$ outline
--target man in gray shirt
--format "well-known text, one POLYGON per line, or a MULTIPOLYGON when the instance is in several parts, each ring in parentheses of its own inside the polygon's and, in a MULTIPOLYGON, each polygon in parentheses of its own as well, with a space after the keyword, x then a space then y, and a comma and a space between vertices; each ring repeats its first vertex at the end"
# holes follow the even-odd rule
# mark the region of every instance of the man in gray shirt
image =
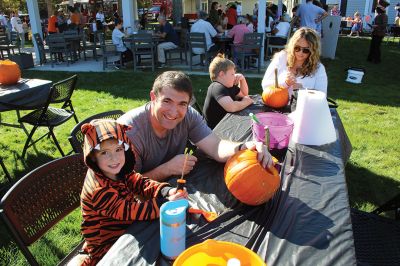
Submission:
POLYGON ((192 85, 190 79, 183 72, 175 71, 167 71, 157 77, 150 93, 151 102, 128 112, 119 118, 118 122, 132 127, 127 134, 132 143, 136 161, 135 170, 155 180, 162 181, 173 175, 188 174, 193 168, 197 160, 195 156, 189 155, 183 170, 185 157, 183 153, 188 139, 206 154, 217 161, 224 162, 236 152, 248 148, 258 151, 258 159, 264 167, 272 165, 272 158, 266 146, 259 142, 237 143, 221 139, 212 132, 201 115, 190 106, 192 95, 192 85))
POLYGON ((296 16, 301 19, 300 20, 300 26, 302 27, 306 27, 311 28, 315 30, 317 30, 317 24, 321 22, 328 14, 325 10, 315 5, 314 5, 312 0, 307 0, 305 4, 301 4, 299 7, 296 12, 296 16))

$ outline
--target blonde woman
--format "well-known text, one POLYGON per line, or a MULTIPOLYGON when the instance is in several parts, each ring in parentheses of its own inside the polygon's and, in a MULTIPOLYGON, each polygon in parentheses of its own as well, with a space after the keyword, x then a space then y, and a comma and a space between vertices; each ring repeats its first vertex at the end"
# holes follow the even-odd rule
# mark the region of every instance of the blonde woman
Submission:
POLYGON ((264 89, 274 84, 274 71, 276 67, 278 70, 278 80, 280 86, 288 88, 291 93, 293 89, 300 89, 305 88, 318 90, 327 94, 327 77, 325 68, 320 61, 320 38, 317 32, 312 29, 303 27, 296 31, 289 41, 285 49, 275 54, 270 64, 267 69, 262 82, 262 88, 264 89))

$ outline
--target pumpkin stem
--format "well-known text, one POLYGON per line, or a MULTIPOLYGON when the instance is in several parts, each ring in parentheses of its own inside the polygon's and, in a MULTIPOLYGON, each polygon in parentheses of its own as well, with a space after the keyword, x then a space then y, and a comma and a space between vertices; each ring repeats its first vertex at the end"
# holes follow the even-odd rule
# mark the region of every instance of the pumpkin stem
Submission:
POLYGON ((275 88, 278 88, 279 87, 278 80, 278 70, 276 67, 274 71, 275 75, 275 88))

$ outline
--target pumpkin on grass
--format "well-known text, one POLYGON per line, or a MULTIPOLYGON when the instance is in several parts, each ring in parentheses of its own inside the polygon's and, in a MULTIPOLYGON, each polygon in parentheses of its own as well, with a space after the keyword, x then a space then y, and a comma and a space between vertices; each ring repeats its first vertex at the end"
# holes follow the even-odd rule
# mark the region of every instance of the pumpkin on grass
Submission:
POLYGON ((289 100, 289 96, 288 89, 286 88, 279 87, 278 80, 277 75, 278 77, 277 70, 276 68, 275 70, 275 84, 270 86, 263 90, 262 97, 264 104, 270 107, 275 108, 280 108, 286 106, 289 100))
POLYGON ((14 62, 7 59, 8 60, 0 60, 0 84, 5 85, 11 85, 17 83, 18 81, 21 77, 21 72, 19 66, 14 62))
POLYGON ((255 151, 246 149, 238 152, 227 161, 224 170, 224 178, 229 191, 240 201, 248 205, 259 205, 268 201, 276 192, 280 185, 280 177, 278 171, 273 167, 266 169, 257 161, 257 152, 255 151))

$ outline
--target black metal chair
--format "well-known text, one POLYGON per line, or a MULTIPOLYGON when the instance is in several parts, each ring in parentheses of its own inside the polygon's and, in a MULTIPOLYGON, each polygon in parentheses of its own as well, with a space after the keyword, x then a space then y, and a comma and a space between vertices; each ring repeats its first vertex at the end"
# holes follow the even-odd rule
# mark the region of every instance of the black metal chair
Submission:
MULTIPOLYGON (((153 40, 152 34, 150 33, 141 32, 133 35, 123 41, 129 43, 133 54, 133 63, 134 71, 137 71, 139 64, 143 63, 145 59, 151 61, 151 66, 153 73, 155 70, 156 50, 156 46, 153 40)), ((141 66, 144 67, 144 65, 141 66)))
POLYGON ((265 46, 266 57, 272 57, 273 53, 273 49, 277 49, 281 50, 284 49, 287 44, 288 43, 292 33, 292 29, 293 27, 291 23, 290 26, 286 36, 286 42, 283 44, 281 44, 276 40, 281 39, 282 39, 282 37, 270 35, 267 35, 265 40, 266 48, 265 46), (267 55, 270 54, 269 56, 267 55))
MULTIPOLYGON (((122 54, 116 50, 116 46, 114 44, 106 42, 104 32, 97 33, 97 37, 98 36, 102 54, 103 64, 103 70, 110 66, 115 66, 114 62, 118 60, 122 63, 122 54)), ((121 67, 121 64, 116 65, 121 67)))
MULTIPOLYGON (((51 66, 54 67, 54 62, 56 61, 56 57, 59 56, 65 56, 67 61, 67 66, 69 66, 70 59, 72 62, 72 52, 70 43, 66 42, 63 34, 62 33, 58 33, 56 34, 51 34, 47 36, 46 41, 46 42, 49 47, 51 66)), ((60 57, 59 60, 61 59, 60 57)))
POLYGON ((81 130, 81 126, 86 123, 88 123, 93 120, 96 119, 107 119, 105 118, 117 120, 115 119, 117 119, 124 114, 124 112, 120 110, 114 110, 105 112, 97 114, 96 114, 85 119, 76 125, 74 127, 71 131, 70 135, 68 139, 75 153, 81 153, 83 152, 82 145, 83 147, 84 136, 81 130))
POLYGON ((400 222, 398 221, 383 217, 373 213, 369 213, 353 209, 351 211, 351 216, 353 231, 355 249, 356 253, 357 265, 400 265, 400 222))
POLYGON ((91 33, 86 29, 84 29, 83 32, 82 42, 84 58, 85 62, 86 60, 86 51, 88 50, 92 51, 93 57, 96 61, 98 61, 97 52, 97 48, 101 48, 100 43, 99 45, 99 40, 97 32, 93 32, 91 33), (90 35, 94 36, 93 37, 93 41, 90 41, 90 35))
POLYGON ((250 69, 251 62, 251 58, 257 58, 257 69, 258 73, 260 73, 261 63, 261 51, 263 43, 263 34, 261 33, 246 33, 245 35, 244 33, 243 43, 239 45, 234 46, 233 49, 236 49, 236 53, 240 59, 241 65, 241 69, 244 70, 246 69, 246 64, 250 69))
MULTIPOLYGON (((74 210, 80 205, 80 195, 87 170, 82 154, 76 154, 58 159, 39 167, 27 174, 11 187, 1 200, 0 207, 0 215, 10 233, 30 265, 39 265, 39 263, 30 251, 28 247, 39 239, 55 225, 74 210)), ((59 265, 65 265, 74 256, 78 253, 82 246, 83 240, 70 254, 63 259, 59 265)), ((80 227, 80 222, 75 225, 80 227)))
POLYGON ((57 140, 53 131, 54 127, 61 125, 73 117, 77 123, 79 122, 72 105, 71 98, 77 82, 77 74, 67 79, 58 82, 53 85, 49 93, 46 104, 41 108, 33 111, 23 116, 19 120, 19 122, 29 124, 33 126, 24 147, 22 154, 23 159, 28 148, 46 136, 50 135, 63 157, 64 154, 57 140), (40 127, 48 127, 49 132, 38 139, 30 143, 35 132, 40 127), (50 107, 51 103, 63 103, 61 108, 50 107))
POLYGON ((7 178, 9 182, 12 182, 12 179, 4 163, 2 158, 0 156, 0 162, 1 168, 2 168, 6 178, 7 178))
MULTIPOLYGON (((11 50, 14 55, 15 53, 14 49, 18 49, 19 54, 20 53, 20 49, 19 44, 15 45, 16 44, 13 44, 8 35, 5 31, 1 31, 0 36, 0 58, 4 59, 5 57, 3 53, 4 50, 5 52, 6 50, 8 58, 10 56, 11 52, 11 50)), ((17 33, 10 33, 11 37, 17 33)))
POLYGON ((205 33, 190 32, 188 36, 188 42, 190 54, 190 69, 192 72, 194 66, 193 61, 193 57, 196 56, 200 56, 200 63, 198 64, 203 64, 203 60, 205 60, 204 68, 206 72, 207 70, 208 72, 208 66, 212 55, 208 50, 207 52, 207 47, 205 33), (193 48, 194 50, 195 48, 199 48, 204 52, 200 54, 198 54, 193 52, 193 48))
POLYGON ((184 61, 186 65, 188 64, 187 55, 187 49, 188 51, 187 44, 187 29, 183 28, 182 27, 180 34, 180 40, 179 45, 178 47, 173 49, 165 50, 165 54, 166 62, 180 60, 180 62, 184 61), (179 58, 173 58, 171 54, 178 53, 179 53, 179 58), (183 54, 185 58, 183 60, 183 54))
POLYGON ((395 219, 400 221, 400 194, 398 194, 391 199, 380 206, 371 213, 377 214, 380 214, 384 212, 388 212, 393 211, 395 219))
POLYGON ((39 33, 34 33, 33 35, 34 41, 35 41, 39 51, 40 65, 41 65, 47 62, 46 58, 46 51, 49 52, 48 46, 47 49, 46 49, 43 41, 39 33))

